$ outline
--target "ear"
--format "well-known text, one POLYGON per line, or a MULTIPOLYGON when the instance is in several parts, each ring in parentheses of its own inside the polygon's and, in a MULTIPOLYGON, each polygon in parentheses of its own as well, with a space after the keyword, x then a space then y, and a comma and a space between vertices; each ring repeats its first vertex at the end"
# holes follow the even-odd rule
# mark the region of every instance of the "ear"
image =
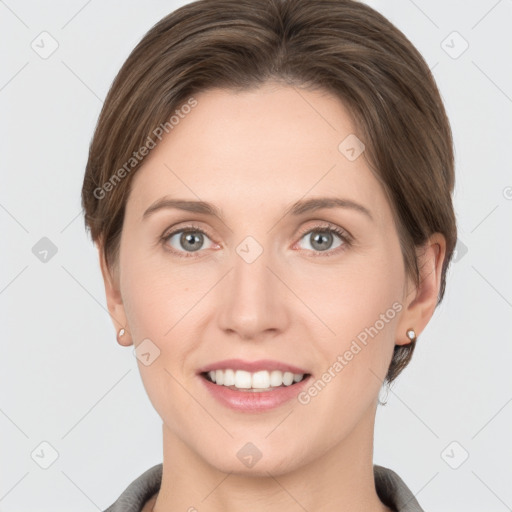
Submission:
POLYGON ((414 329, 417 338, 429 322, 436 308, 440 289, 442 268, 446 253, 446 239, 441 233, 435 233, 429 239, 426 244, 417 250, 418 262, 420 277, 420 284, 416 287, 412 280, 408 279, 408 287, 404 294, 403 311, 397 326, 397 335, 395 343, 399 345, 405 345, 411 342, 405 333, 409 329, 414 329))
POLYGON ((102 244, 100 240, 96 245, 98 252, 99 260, 104 283, 106 297, 107 307, 116 331, 118 343, 124 346, 128 346, 134 344, 128 331, 126 316, 119 285, 119 273, 117 268, 109 269, 104 256, 102 244), (125 329, 125 333, 121 336, 118 335, 121 328, 125 329))

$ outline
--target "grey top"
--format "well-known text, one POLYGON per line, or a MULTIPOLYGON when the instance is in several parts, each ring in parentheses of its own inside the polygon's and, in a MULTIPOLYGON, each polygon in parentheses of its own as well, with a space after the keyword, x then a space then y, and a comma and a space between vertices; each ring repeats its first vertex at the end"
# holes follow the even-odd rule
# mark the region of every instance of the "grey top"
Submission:
MULTIPOLYGON (((374 465, 374 474, 377 493, 381 501, 395 512, 424 512, 412 493, 397 473, 390 469, 378 465, 374 465)), ((163 467, 161 462, 147 470, 132 482, 112 505, 103 512, 140 512, 149 498, 158 492, 160 488, 163 467)))

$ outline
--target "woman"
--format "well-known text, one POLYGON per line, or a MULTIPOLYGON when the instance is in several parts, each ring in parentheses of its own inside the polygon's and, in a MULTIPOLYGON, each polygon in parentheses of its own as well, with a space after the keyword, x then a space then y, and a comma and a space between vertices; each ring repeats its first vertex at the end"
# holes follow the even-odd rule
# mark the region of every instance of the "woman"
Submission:
POLYGON ((436 84, 424 59, 400 31, 372 8, 351 0, 202 0, 183 6, 156 24, 133 50, 111 86, 91 143, 82 194, 86 225, 98 250, 108 306, 121 346, 134 346, 144 386, 163 423, 163 461, 132 482, 108 511, 346 510, 355 511, 422 511, 403 479, 390 469, 373 464, 373 432, 381 384, 390 384, 409 363, 417 340, 444 294, 446 272, 457 240, 452 200, 454 169, 451 130, 436 84))

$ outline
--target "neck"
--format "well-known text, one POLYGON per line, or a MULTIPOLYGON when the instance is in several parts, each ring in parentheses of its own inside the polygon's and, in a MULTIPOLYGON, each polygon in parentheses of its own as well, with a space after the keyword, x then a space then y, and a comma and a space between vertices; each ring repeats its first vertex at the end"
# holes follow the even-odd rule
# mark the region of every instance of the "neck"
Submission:
POLYGON ((325 512, 334 510, 356 512, 380 512, 391 511, 379 500, 375 487, 373 468, 373 429, 375 414, 374 408, 342 441, 325 452, 317 455, 312 461, 300 464, 290 470, 277 469, 266 471, 258 476, 234 472, 223 472, 208 463, 163 424, 163 435, 164 455, 161 487, 159 493, 150 501, 153 512, 197 512, 233 512, 246 509, 249 502, 253 512, 279 512, 303 509, 325 512))

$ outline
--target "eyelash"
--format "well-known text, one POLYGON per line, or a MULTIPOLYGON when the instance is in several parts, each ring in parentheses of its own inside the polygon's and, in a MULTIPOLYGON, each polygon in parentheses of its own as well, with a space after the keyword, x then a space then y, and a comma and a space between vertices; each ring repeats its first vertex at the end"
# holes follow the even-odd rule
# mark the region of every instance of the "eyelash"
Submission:
MULTIPOLYGON (((317 225, 301 231, 300 234, 299 240, 303 238, 306 234, 317 231, 324 233, 334 233, 344 242, 342 246, 326 251, 313 251, 314 255, 313 257, 328 257, 336 255, 340 252, 352 246, 353 238, 346 231, 332 224, 326 223, 327 224, 317 225)), ((161 242, 164 246, 166 250, 179 257, 183 257, 187 258, 192 257, 196 257, 194 253, 188 253, 185 251, 178 251, 169 248, 167 241, 175 234, 183 232, 199 232, 211 239, 210 235, 204 230, 198 226, 193 224, 189 225, 173 231, 167 232, 161 237, 161 242)), ((200 250, 196 252, 201 252, 200 250)))

